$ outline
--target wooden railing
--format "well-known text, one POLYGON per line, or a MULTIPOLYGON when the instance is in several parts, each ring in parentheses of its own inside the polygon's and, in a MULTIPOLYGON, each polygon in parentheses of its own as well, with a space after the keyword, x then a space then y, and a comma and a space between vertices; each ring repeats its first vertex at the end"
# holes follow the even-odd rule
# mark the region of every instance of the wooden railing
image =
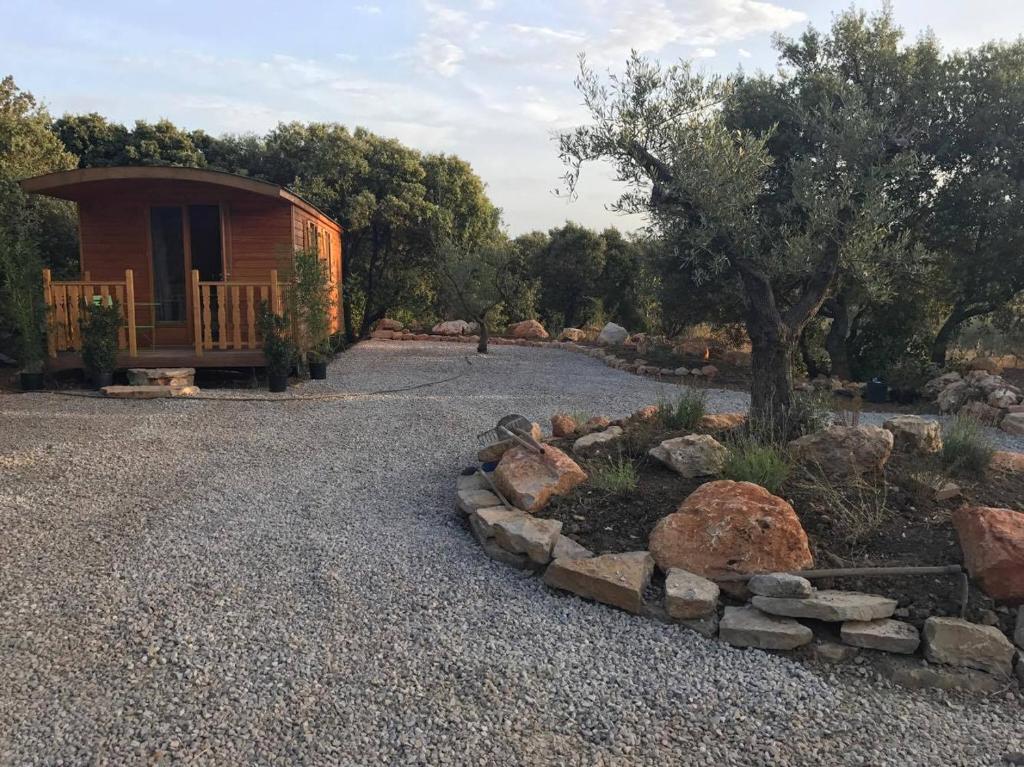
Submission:
POLYGON ((261 344, 256 323, 256 313, 261 302, 267 301, 274 312, 280 313, 282 309, 282 294, 276 270, 272 270, 268 281, 233 282, 223 281, 201 281, 198 270, 191 270, 194 343, 196 355, 202 355, 204 350, 220 349, 225 350, 257 349, 261 344))
POLYGON ((59 351, 80 351, 82 347, 80 323, 82 305, 100 302, 108 304, 116 300, 125 319, 124 326, 119 330, 118 349, 127 350, 131 356, 137 356, 136 321, 133 270, 125 269, 124 280, 92 280, 86 272, 79 281, 53 281, 50 269, 43 269, 44 302, 47 308, 47 342, 49 357, 56 357, 59 351))

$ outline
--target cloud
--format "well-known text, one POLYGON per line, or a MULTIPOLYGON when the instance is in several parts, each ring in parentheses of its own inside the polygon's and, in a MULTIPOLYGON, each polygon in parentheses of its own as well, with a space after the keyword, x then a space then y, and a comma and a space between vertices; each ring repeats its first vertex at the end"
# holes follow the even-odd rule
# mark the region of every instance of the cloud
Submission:
POLYGON ((378 15, 382 14, 382 8, 377 5, 355 5, 355 11, 368 15, 378 15))
POLYGON ((429 35, 421 35, 417 44, 416 53, 421 63, 425 66, 443 77, 450 78, 456 74, 465 58, 465 53, 461 48, 449 40, 429 35))
POLYGON ((749 51, 743 48, 738 48, 738 55, 742 58, 749 58, 753 55, 749 51))
POLYGON ((717 54, 716 49, 708 47, 703 47, 697 49, 692 52, 691 57, 694 59, 714 58, 717 54))

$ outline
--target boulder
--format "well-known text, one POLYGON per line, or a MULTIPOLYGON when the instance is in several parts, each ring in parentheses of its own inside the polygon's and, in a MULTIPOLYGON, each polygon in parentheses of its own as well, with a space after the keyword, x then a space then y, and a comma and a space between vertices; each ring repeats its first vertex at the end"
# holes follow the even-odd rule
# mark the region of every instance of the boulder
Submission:
POLYGON ((620 345, 624 343, 629 336, 628 331, 621 326, 614 323, 608 322, 601 330, 597 337, 597 343, 604 346, 613 345, 620 345))
POLYGON ((981 401, 969 401, 960 408, 959 413, 965 416, 972 418, 982 424, 990 426, 998 426, 1003 418, 1003 412, 999 409, 991 406, 981 401))
POLYGON ((555 438, 564 438, 573 436, 576 432, 577 426, 575 419, 567 414, 556 414, 551 417, 552 433, 555 438))
POLYGON ((924 623, 924 633, 925 656, 930 662, 973 668, 1008 677, 1012 671, 1012 661, 1015 651, 1014 646, 998 628, 971 623, 958 618, 940 617, 930 617, 924 623))
POLYGON ((843 642, 857 647, 901 654, 913 654, 921 643, 918 629, 908 623, 887 618, 869 621, 848 621, 843 623, 840 629, 840 635, 843 642))
POLYGON ((942 445, 941 426, 937 421, 925 419, 914 415, 899 415, 888 419, 884 423, 884 428, 893 433, 894 443, 894 449, 906 452, 928 454, 940 452, 942 445))
POLYGON ((987 404, 995 408, 1002 409, 1006 409, 1017 405, 1019 400, 1018 396, 1007 388, 1001 388, 993 391, 988 395, 987 404))
POLYGON ((501 501, 491 490, 481 488, 479 489, 465 489, 457 491, 456 502, 457 508, 464 514, 468 515, 477 510, 487 508, 497 507, 501 506, 501 501))
POLYGON ((676 512, 661 519, 650 535, 649 548, 659 567, 665 572, 677 568, 708 577, 737 573, 758 573, 802 570, 813 565, 806 534, 791 504, 753 483, 720 480, 703 484, 682 502, 676 512))
POLYGON ((479 473, 475 472, 471 474, 462 474, 457 477, 456 486, 457 491, 470 490, 488 490, 489 487, 483 478, 479 473))
POLYGON ((471 325, 463 320, 452 320, 439 323, 433 327, 431 333, 443 336, 456 336, 471 332, 471 325))
POLYGON ((997 450, 993 454, 990 466, 1001 471, 1013 473, 1018 472, 1024 472, 1024 453, 997 450))
POLYGON ((678 620, 692 620, 702 618, 716 611, 720 592, 719 586, 712 581, 700 576, 678 568, 668 570, 665 587, 665 603, 668 616, 678 620))
POLYGON ((941 375, 928 381, 923 388, 922 392, 926 397, 933 398, 937 397, 939 393, 951 384, 962 380, 961 373, 953 371, 941 375))
POLYGON ((195 368, 132 368, 127 371, 129 385, 136 386, 166 386, 181 387, 194 385, 195 368))
POLYGON ((687 339, 679 342, 676 347, 676 352, 685 356, 696 357, 706 359, 709 355, 710 351, 706 342, 699 340, 691 339, 687 339))
POLYGON ((101 391, 107 397, 125 399, 150 399, 188 397, 198 395, 200 391, 199 387, 188 385, 131 385, 127 386, 115 385, 102 387, 101 391))
POLYGON ((511 552, 526 555, 530 560, 539 564, 545 564, 550 561, 553 549, 560 535, 562 521, 536 518, 530 515, 522 513, 516 516, 511 516, 500 519, 493 524, 494 536, 499 545, 511 552))
POLYGON ((619 439, 624 433, 622 428, 618 426, 610 426, 603 431, 591 433, 576 439, 573 445, 573 452, 581 455, 601 448, 619 439))
POLYGON ((713 378, 718 375, 719 371, 717 367, 709 364, 702 367, 701 372, 702 376, 709 378, 713 378))
POLYGON ((967 380, 956 380, 948 385, 939 392, 935 400, 941 413, 957 413, 963 405, 973 398, 977 398, 981 394, 967 380))
POLYGON ((704 431, 728 431, 739 428, 745 424, 747 420, 747 414, 738 412, 728 412, 724 413, 707 414, 702 417, 698 423, 697 428, 704 431))
POLYGON ((758 574, 747 581, 747 587, 752 594, 760 596, 771 597, 802 598, 811 596, 814 590, 810 581, 802 577, 787 573, 758 574))
MULTIPOLYGON (((477 456, 478 461, 482 463, 488 463, 500 460, 507 450, 520 444, 520 443, 512 439, 506 439, 482 448, 478 451, 477 456)), ((539 424, 535 423, 531 423, 531 430, 530 435, 535 441, 540 442, 543 438, 543 433, 539 424)))
POLYGON ((577 431, 583 434, 587 434, 608 428, 611 424, 611 420, 604 416, 592 416, 588 420, 578 427, 577 431))
POLYGON ((585 341, 587 337, 586 331, 575 328, 564 328, 558 336, 558 341, 570 341, 575 343, 579 343, 585 341))
POLYGON ((881 427, 833 425, 824 430, 801 437, 789 443, 790 452, 798 462, 816 467, 828 476, 843 478, 860 476, 869 473, 880 472, 890 456, 894 442, 893 433, 881 427))
POLYGON ((545 507, 553 496, 566 494, 587 479, 587 475, 571 458, 558 448, 548 445, 540 455, 520 446, 513 447, 504 453, 494 473, 494 480, 498 489, 512 504, 526 511, 533 512, 545 507))
POLYGON ((545 572, 544 581, 551 587, 570 591, 582 597, 617 607, 636 614, 642 612, 645 603, 643 593, 647 587, 653 572, 654 562, 649 552, 637 552, 610 554, 584 559, 555 559, 545 572))
POLYGON ((953 513, 952 519, 964 557, 966 569, 986 594, 996 600, 1014 603, 1024 603, 1024 513, 1004 508, 962 506, 953 513))
POLYGON ((779 617, 766 614, 752 607, 736 607, 728 606, 725 610, 719 625, 719 638, 729 644, 738 647, 750 647, 773 650, 790 650, 808 643, 814 638, 811 629, 790 618, 779 617))
POLYGON ((729 451, 709 434, 692 434, 663 441, 657 446, 649 450, 650 455, 682 476, 689 478, 714 475, 721 472, 729 451))
POLYGON ((680 377, 684 377, 690 375, 690 369, 685 366, 676 368, 673 372, 673 374, 680 377))
POLYGON ((1008 413, 999 423, 1000 428, 1005 432, 1012 435, 1024 435, 1024 413, 1008 413))
POLYGON ((1002 366, 995 360, 989 357, 977 357, 967 362, 967 368, 972 371, 983 371, 990 374, 997 375, 1002 374, 1002 366))
POLYGON ((501 521, 517 517, 523 514, 522 510, 512 509, 507 509, 501 506, 479 509, 470 513, 468 517, 471 529, 478 541, 482 544, 488 539, 494 538, 495 533, 494 525, 501 521))
POLYGON ((377 322, 376 327, 377 330, 393 331, 403 331, 404 327, 402 323, 396 320, 388 318, 383 318, 377 322))
POLYGON ((564 535, 559 535, 551 554, 551 559, 584 559, 593 557, 594 553, 574 540, 564 535))
POLYGON ((510 325, 507 332, 512 338, 542 340, 549 338, 549 335, 541 323, 536 320, 531 319, 515 323, 510 325))
POLYGON ((862 593, 833 590, 821 590, 813 593, 810 597, 800 598, 786 598, 755 596, 750 600, 753 606, 764 612, 781 616, 819 620, 829 622, 868 621, 891 617, 897 606, 897 601, 886 597, 862 593))

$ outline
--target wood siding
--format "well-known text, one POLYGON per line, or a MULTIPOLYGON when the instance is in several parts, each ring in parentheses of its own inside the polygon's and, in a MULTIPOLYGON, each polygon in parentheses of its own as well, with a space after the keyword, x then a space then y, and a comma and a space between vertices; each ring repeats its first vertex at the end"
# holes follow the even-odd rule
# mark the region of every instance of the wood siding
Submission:
POLYGON ((335 222, 323 216, 315 216, 297 207, 292 207, 292 234, 294 249, 302 249, 316 247, 322 258, 327 259, 331 280, 335 288, 334 302, 331 327, 333 332, 339 332, 342 326, 341 293, 342 241, 341 229, 335 222))

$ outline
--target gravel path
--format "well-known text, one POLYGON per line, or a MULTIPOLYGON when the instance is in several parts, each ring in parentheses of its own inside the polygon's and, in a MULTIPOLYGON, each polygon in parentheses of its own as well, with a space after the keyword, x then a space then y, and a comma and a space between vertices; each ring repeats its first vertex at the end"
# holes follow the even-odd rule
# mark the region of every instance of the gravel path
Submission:
MULTIPOLYGON (((819 671, 759 651, 738 651, 679 629, 550 592, 537 580, 492 562, 481 553, 452 510, 454 475, 476 450, 471 437, 511 410, 542 420, 557 408, 619 414, 655 400, 665 387, 562 351, 498 347, 484 360, 455 345, 365 343, 333 363, 329 380, 299 390, 366 393, 323 402, 109 401, 44 394, 0 397, 0 764, 348 764, 997 765, 1005 752, 1024 750, 1021 699, 1009 694, 986 698, 906 691, 864 681, 851 672, 819 671), (461 374, 455 381, 398 394, 369 394, 461 374)), ((716 391, 713 409, 741 408, 744 396, 716 391)))

